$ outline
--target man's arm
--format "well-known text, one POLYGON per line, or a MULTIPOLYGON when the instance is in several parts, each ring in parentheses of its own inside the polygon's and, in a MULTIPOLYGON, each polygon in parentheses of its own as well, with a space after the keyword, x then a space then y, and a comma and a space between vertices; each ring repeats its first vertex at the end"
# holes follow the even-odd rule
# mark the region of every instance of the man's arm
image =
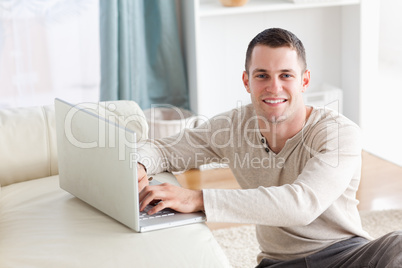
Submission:
MULTIPOLYGON (((283 227, 308 225, 336 202, 341 197, 343 201, 336 203, 332 210, 343 210, 347 207, 354 211, 356 203, 355 194, 360 178, 361 148, 359 131, 357 126, 343 126, 338 129, 335 125, 331 125, 331 129, 319 128, 319 133, 310 137, 316 143, 315 152, 308 150, 304 152, 314 154, 303 167, 303 169, 294 182, 271 187, 257 186, 253 189, 231 190, 220 190, 210 189, 204 190, 204 206, 209 221, 213 221, 257 224, 283 227)), ((263 169, 261 174, 255 173, 249 177, 257 176, 264 177, 263 169)), ((296 156, 293 164, 298 164, 296 156)), ((303 148, 308 146, 303 144, 303 148)))
MULTIPOLYGON (((183 132, 177 135, 159 140, 153 141, 149 140, 140 144, 138 148, 138 156, 139 170, 138 174, 140 194, 140 209, 141 211, 149 204, 156 201, 160 201, 157 205, 147 213, 153 214, 163 209, 168 207, 178 211, 186 213, 200 211, 204 210, 204 205, 203 192, 200 190, 191 190, 165 183, 165 184, 149 186, 147 173, 154 174, 166 171, 181 171, 196 167, 208 163, 208 159, 219 159, 217 153, 210 145, 211 137, 211 126, 208 122, 197 129, 187 129, 183 132)), ((215 127, 220 128, 220 126, 215 127)))

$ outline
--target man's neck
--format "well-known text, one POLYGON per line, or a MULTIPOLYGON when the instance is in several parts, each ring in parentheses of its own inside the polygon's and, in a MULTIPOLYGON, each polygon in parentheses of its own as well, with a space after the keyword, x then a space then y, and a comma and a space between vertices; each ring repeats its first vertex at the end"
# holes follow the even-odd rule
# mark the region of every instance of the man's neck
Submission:
POLYGON ((266 139, 270 149, 275 153, 279 153, 285 145, 286 141, 294 136, 302 130, 307 120, 311 113, 312 109, 311 107, 306 107, 301 114, 297 117, 286 120, 282 122, 275 123, 267 122, 259 122, 260 126, 261 133, 266 139))

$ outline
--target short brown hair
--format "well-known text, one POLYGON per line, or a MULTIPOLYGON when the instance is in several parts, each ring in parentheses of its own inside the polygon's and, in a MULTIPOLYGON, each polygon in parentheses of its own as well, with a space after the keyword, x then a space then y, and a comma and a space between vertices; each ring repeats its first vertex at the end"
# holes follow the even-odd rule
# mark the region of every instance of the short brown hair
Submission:
POLYGON ((279 28, 270 28, 263 31, 254 37, 249 44, 246 52, 245 69, 247 73, 250 66, 251 56, 253 50, 256 45, 265 45, 273 48, 282 47, 288 47, 296 50, 298 57, 302 67, 303 73, 307 68, 306 56, 305 49, 301 41, 294 34, 289 31, 279 28))

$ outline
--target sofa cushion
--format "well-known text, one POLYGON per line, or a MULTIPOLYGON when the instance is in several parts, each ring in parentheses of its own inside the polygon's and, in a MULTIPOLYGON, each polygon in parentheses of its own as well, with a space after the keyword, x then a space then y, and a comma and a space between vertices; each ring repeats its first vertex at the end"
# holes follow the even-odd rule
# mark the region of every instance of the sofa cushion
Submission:
POLYGON ((0 267, 70 267, 178 267, 230 267, 228 260, 207 226, 203 223, 194 224, 145 233, 136 233, 128 228, 59 188, 58 176, 22 182, 3 187, 0 205, 0 267))

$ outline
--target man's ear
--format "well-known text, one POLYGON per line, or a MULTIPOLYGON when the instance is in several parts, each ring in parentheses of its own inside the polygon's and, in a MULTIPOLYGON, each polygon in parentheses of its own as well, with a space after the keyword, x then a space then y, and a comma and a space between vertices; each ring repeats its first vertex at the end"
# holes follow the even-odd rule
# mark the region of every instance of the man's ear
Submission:
POLYGON ((242 79, 243 81, 244 86, 246 89, 248 93, 250 93, 249 80, 249 79, 248 75, 246 71, 243 71, 242 79))
POLYGON ((310 70, 306 70, 303 74, 302 83, 302 92, 305 92, 308 87, 310 83, 310 70))

